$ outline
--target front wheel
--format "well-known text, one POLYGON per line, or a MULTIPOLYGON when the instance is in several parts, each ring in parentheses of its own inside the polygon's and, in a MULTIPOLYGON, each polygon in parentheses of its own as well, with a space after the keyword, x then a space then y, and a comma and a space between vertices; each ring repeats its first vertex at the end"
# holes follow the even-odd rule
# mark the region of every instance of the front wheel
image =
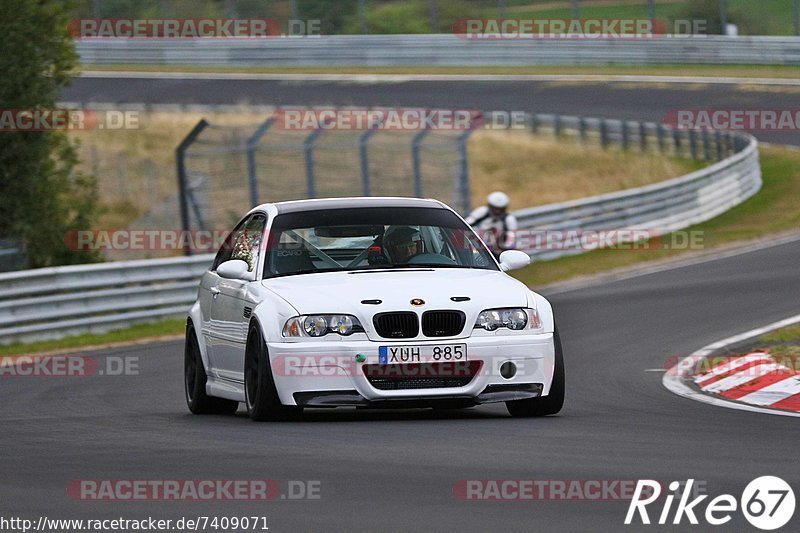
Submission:
POLYGON ((507 409, 511 416, 516 417, 537 417, 551 415, 558 413, 562 409, 565 393, 565 373, 562 348, 561 342, 557 327, 554 331, 555 365, 553 379, 549 394, 539 398, 511 401, 506 402, 507 409))
POLYGON ((302 413, 302 408, 295 406, 285 406, 280 402, 275 385, 266 345, 258 325, 254 323, 250 326, 246 348, 245 359, 245 402, 249 416, 256 421, 273 421, 297 419, 302 413))
POLYGON ((206 391, 207 375, 205 371, 195 330, 191 322, 187 327, 186 332, 184 366, 184 374, 185 396, 189 410, 194 414, 232 414, 236 412, 239 402, 231 400, 207 396, 206 391))

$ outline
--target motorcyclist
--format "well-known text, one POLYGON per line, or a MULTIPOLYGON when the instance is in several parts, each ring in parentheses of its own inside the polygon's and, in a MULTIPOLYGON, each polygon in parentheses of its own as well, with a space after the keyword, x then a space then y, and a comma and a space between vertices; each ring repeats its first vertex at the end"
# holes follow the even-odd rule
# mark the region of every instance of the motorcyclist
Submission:
POLYGON ((492 252, 497 256, 503 251, 515 248, 515 232, 518 228, 518 220, 507 211, 510 202, 508 195, 497 190, 487 196, 487 205, 479 207, 472 211, 466 219, 467 223, 474 227, 492 252))

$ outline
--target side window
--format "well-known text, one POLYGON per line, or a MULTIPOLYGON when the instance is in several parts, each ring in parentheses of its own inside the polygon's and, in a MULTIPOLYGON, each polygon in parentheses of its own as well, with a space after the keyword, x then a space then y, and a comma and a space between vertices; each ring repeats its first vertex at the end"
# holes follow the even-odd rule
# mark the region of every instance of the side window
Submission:
POLYGON ((258 262, 260 253, 262 239, 265 227, 266 220, 264 215, 256 214, 247 220, 243 228, 237 234, 234 238, 231 259, 239 259, 248 263, 248 270, 252 272, 258 262))
POLYGON ((220 264, 232 259, 240 259, 248 262, 250 272, 257 263, 260 251, 260 247, 266 220, 265 216, 261 214, 255 214, 240 222, 236 227, 227 237, 217 253, 211 271, 215 271, 220 264))

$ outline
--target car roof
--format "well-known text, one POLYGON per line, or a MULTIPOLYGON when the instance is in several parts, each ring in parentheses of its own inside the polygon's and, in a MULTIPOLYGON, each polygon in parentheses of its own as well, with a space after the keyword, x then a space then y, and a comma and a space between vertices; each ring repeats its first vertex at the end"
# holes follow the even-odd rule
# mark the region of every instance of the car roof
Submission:
POLYGON ((349 197, 345 198, 328 198, 288 201, 265 205, 260 207, 274 206, 278 214, 331 209, 343 209, 363 207, 422 207, 442 209, 448 209, 446 205, 437 200, 401 197, 349 197))

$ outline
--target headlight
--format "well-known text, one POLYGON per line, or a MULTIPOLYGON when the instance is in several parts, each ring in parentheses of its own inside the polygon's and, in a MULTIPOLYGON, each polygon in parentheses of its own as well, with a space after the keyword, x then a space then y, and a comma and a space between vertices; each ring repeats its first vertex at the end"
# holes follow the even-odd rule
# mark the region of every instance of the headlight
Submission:
POLYGON ((488 331, 493 331, 503 327, 513 330, 533 329, 537 329, 541 327, 541 321, 536 309, 520 308, 504 308, 502 309, 491 309, 482 311, 479 315, 474 327, 477 328, 482 328, 488 331))
POLYGON ((343 336, 347 336, 355 332, 363 332, 364 330, 357 318, 350 315, 308 315, 290 318, 285 324, 282 333, 283 337, 321 337, 329 333, 335 333, 343 336))

